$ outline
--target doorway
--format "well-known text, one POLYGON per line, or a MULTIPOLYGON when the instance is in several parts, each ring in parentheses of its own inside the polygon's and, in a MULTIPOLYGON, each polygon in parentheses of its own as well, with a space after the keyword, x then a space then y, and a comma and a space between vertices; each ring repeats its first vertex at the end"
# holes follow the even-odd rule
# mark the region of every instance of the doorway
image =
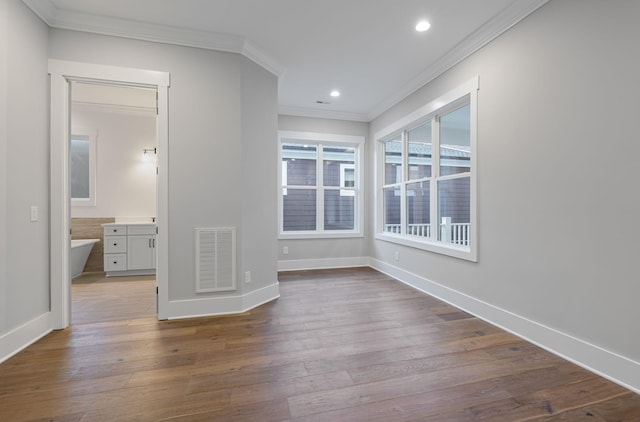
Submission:
POLYGON ((166 310, 168 303, 168 245, 166 240, 168 207, 167 193, 168 187, 168 97, 169 73, 55 60, 49 60, 49 68, 51 87, 51 152, 50 166, 51 178, 50 254, 51 284, 51 301, 52 329, 62 329, 67 327, 71 320, 71 280, 70 257, 71 207, 70 152, 70 141, 72 133, 71 108, 73 83, 145 89, 155 91, 157 122, 155 145, 156 151, 156 217, 155 225, 157 233, 155 238, 157 315, 159 319, 166 319, 166 310))
POLYGON ((157 117, 156 108, 156 88, 128 86, 71 80, 70 85, 71 98, 70 149, 71 248, 70 252, 71 284, 71 324, 104 322, 155 316, 155 249, 157 117), (119 268, 112 268, 113 261, 118 262, 119 268), (127 230, 136 234, 127 235, 127 230))

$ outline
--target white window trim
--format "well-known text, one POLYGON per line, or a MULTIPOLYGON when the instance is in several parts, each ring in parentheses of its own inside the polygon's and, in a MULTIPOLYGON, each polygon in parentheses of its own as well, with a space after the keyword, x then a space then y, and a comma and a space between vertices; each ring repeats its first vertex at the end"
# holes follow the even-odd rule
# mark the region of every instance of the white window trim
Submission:
POLYGON ((81 129, 73 131, 71 138, 78 137, 86 138, 89 142, 89 149, 90 153, 89 162, 89 199, 74 198, 70 197, 71 205, 73 207, 95 207, 97 202, 96 200, 97 172, 97 130, 81 129))
MULTIPOLYGON (((450 256, 470 261, 477 262, 478 250, 477 197, 477 92, 479 88, 479 78, 476 76, 397 121, 375 133, 374 138, 376 142, 376 164, 375 215, 376 239, 450 256), (445 113, 466 96, 469 96, 470 114, 471 159, 470 178, 470 246, 466 247, 432 240, 427 240, 401 234, 383 232, 384 218, 384 199, 382 193, 382 187, 384 183, 384 142, 392 139, 404 131, 420 125, 430 120, 435 116, 445 113)), ((433 164, 438 163, 439 150, 433 150, 433 164)), ((404 199, 401 203, 401 210, 402 216, 406 214, 404 199)), ((404 198, 405 183, 400 186, 402 198, 404 198)), ((403 162, 403 171, 407 172, 407 164, 403 162)), ((439 181, 450 177, 442 176, 439 181)), ((431 191, 432 196, 438 194, 431 191)))
MULTIPOLYGON (((365 140, 365 136, 345 135, 324 133, 289 131, 279 131, 278 154, 278 164, 282 169, 282 144, 291 143, 305 143, 311 145, 326 145, 331 144, 355 147, 355 153, 354 162, 356 170, 356 178, 354 192, 355 199, 354 208, 354 230, 326 231, 301 231, 295 232, 291 231, 283 232, 283 177, 282 170, 278 172, 278 215, 279 239, 303 239, 326 238, 350 238, 363 237, 364 214, 363 193, 363 162, 362 157, 365 140)), ((323 181, 317 176, 316 188, 318 197, 317 206, 317 227, 322 227, 324 220, 324 208, 321 204, 325 201, 321 197, 322 189, 317 189, 323 181)), ((322 163, 322 152, 319 148, 317 160, 322 163)))

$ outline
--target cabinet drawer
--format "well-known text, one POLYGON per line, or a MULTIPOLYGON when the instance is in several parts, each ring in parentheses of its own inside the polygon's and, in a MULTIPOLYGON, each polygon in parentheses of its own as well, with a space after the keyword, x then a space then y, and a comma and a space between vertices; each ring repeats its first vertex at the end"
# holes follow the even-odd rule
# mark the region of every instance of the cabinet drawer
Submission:
POLYGON ((104 241, 104 252, 109 254, 118 253, 125 253, 127 250, 127 240, 126 236, 105 236, 104 241))
POLYGON ((155 235, 156 233, 156 226, 152 224, 146 225, 141 225, 137 224, 139 225, 131 225, 127 226, 127 234, 130 235, 155 235))
POLYGON ((108 254, 104 256, 104 269, 106 272, 115 271, 123 271, 127 270, 127 258, 126 254, 108 254))
POLYGON ((116 235, 125 235, 127 234, 126 225, 110 225, 108 226, 103 226, 104 230, 104 234, 105 236, 116 235))

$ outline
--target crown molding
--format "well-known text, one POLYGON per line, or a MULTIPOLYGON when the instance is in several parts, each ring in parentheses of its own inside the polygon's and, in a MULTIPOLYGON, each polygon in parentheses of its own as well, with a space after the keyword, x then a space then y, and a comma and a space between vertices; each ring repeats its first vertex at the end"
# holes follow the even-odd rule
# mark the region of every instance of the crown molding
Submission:
POLYGON ((489 43, 515 25, 527 16, 548 2, 550 0, 517 0, 469 36, 432 65, 426 69, 404 86, 399 92, 380 103, 367 113, 367 121, 372 121, 419 89, 435 79, 489 43))
POLYGON ((330 110, 322 110, 313 108, 290 106, 281 106, 279 108, 279 114, 300 117, 306 117, 327 119, 344 120, 360 122, 369 122, 370 120, 365 113, 350 112, 330 110))
POLYGON ((241 54, 251 60, 279 78, 286 68, 274 58, 242 37, 214 32, 140 22, 130 20, 113 18, 69 11, 59 9, 49 0, 22 0, 27 6, 49 26, 55 28, 80 31, 147 41, 241 54))
MULTIPOLYGON (((38 16, 51 27, 150 41, 240 54, 262 67, 280 79, 287 69, 277 60, 245 38, 233 35, 125 20, 67 11, 59 9, 49 0, 21 0, 38 16)), ((370 122, 469 56, 483 47, 550 0, 516 0, 501 12, 409 82, 400 90, 365 113, 344 112, 293 106, 280 106, 280 114, 297 116, 370 122)))
POLYGON ((248 40, 244 39, 241 51, 241 54, 254 62, 278 77, 282 76, 287 69, 279 62, 270 56, 263 50, 256 46, 248 40))

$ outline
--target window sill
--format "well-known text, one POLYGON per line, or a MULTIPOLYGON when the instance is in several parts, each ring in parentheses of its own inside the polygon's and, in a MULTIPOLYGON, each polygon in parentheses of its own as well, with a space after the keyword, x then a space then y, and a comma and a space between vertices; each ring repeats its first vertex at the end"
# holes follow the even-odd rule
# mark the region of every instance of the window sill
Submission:
POLYGON ((421 240, 417 238, 413 239, 410 237, 387 233, 377 233, 375 237, 378 240, 399 244, 410 247, 440 254, 473 262, 477 262, 477 254, 475 250, 469 247, 465 247, 456 245, 449 245, 439 242, 438 243, 430 241, 421 240))
POLYGON ((280 233, 278 237, 279 240, 296 239, 329 239, 352 238, 363 238, 364 236, 363 232, 349 231, 342 232, 294 232, 280 233))

